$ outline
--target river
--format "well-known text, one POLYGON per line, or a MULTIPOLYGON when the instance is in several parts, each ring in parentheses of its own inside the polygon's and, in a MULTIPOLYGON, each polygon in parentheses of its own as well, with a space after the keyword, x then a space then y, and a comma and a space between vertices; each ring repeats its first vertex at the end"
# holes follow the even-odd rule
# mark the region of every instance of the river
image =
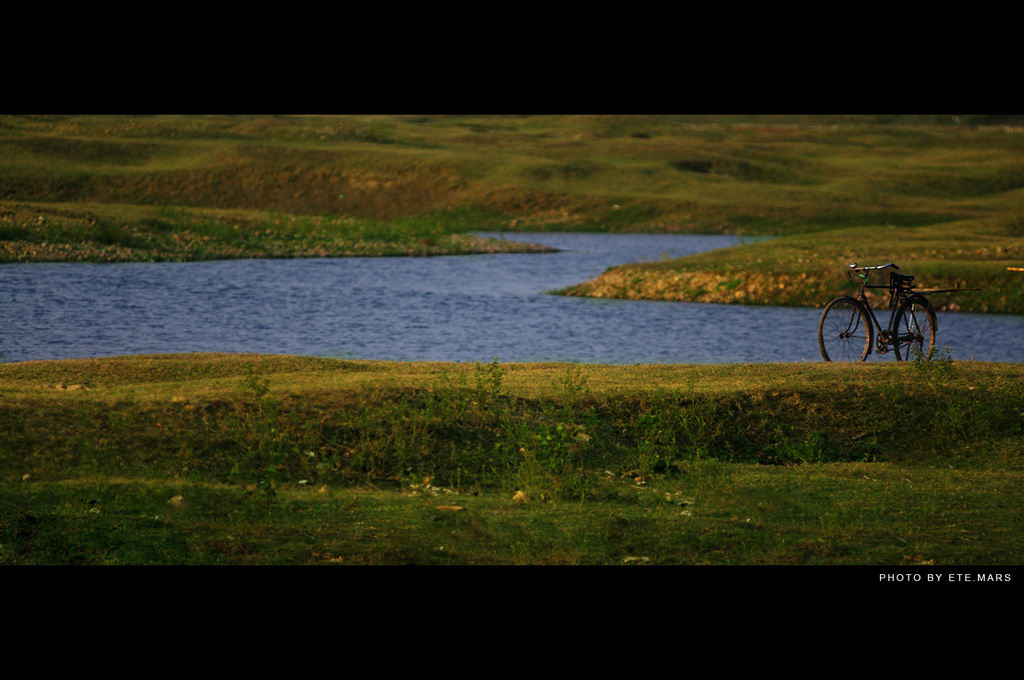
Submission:
MULTIPOLYGON (((537 361, 631 363, 711 363, 820 361, 816 336, 820 309, 809 309, 570 298, 542 293, 595 277, 612 265, 678 256, 739 244, 739 237, 654 234, 594 234, 520 233, 503 236, 561 248, 558 253, 406 258, 349 258, 105 264, 0 264, 0 362, 182 352, 249 352, 368 359, 502 362, 537 361)), ((1024 316, 939 313, 937 348, 949 347, 953 358, 1024 363, 1024 316)), ((868 360, 894 361, 891 355, 868 360)))

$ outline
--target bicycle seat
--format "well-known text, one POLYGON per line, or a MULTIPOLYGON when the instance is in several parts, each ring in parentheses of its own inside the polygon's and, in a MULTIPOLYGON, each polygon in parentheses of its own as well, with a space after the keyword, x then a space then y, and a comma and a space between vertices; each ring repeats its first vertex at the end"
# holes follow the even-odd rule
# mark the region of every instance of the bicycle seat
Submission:
POLYGON ((892 282, 898 285, 908 285, 916 278, 912 275, 904 275, 893 273, 890 274, 892 282))

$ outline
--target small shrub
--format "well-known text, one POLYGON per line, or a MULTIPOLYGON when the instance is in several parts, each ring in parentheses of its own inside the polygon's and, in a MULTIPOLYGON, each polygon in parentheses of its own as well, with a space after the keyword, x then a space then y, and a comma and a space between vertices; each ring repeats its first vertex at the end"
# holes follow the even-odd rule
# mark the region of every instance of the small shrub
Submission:
POLYGON ((915 345, 910 348, 910 352, 912 359, 912 365, 919 371, 941 376, 946 377, 952 376, 954 372, 954 363, 951 356, 951 350, 947 345, 944 349, 945 355, 940 357, 938 356, 938 352, 933 351, 931 359, 926 357, 922 349, 915 345))
POLYGON ((502 382, 504 375, 504 371, 498 361, 498 357, 496 355, 490 364, 485 368, 477 364, 477 392, 481 402, 490 406, 497 404, 502 394, 502 382))
POLYGON ((694 159, 683 159, 670 162, 670 165, 677 170, 683 172, 692 172, 704 174, 710 173, 713 168, 713 161, 694 159))

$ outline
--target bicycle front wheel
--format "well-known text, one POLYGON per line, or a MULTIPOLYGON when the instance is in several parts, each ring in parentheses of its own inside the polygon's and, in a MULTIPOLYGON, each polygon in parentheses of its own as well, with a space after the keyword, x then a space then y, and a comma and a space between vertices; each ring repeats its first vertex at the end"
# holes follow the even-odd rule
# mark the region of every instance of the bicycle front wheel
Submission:
POLYGON ((895 318, 894 337, 894 348, 897 361, 917 359, 930 360, 934 352, 935 334, 937 326, 936 317, 928 300, 919 296, 908 298, 900 307, 895 318))
POLYGON ((871 349, 872 330, 867 312, 857 299, 849 297, 842 297, 831 301, 824 310, 819 323, 818 332, 819 348, 825 361, 852 362, 865 360, 871 349))

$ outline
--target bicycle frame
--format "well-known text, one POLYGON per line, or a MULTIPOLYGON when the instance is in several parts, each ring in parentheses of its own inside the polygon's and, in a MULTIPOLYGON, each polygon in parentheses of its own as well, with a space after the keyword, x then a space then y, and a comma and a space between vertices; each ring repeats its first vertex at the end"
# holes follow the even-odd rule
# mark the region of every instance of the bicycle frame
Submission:
POLYGON ((861 287, 856 299, 865 307, 876 329, 875 340, 869 352, 874 351, 884 354, 890 351, 890 343, 897 311, 904 300, 915 293, 910 286, 913 276, 903 276, 890 272, 889 284, 867 284, 868 274, 863 272, 871 270, 882 270, 890 267, 897 268, 896 264, 890 263, 874 267, 857 267, 855 263, 850 265, 848 276, 852 278, 852 271, 860 271, 861 287), (890 293, 889 305, 890 313, 887 327, 883 329, 877 318, 868 298, 865 293, 865 289, 888 289, 890 293))

